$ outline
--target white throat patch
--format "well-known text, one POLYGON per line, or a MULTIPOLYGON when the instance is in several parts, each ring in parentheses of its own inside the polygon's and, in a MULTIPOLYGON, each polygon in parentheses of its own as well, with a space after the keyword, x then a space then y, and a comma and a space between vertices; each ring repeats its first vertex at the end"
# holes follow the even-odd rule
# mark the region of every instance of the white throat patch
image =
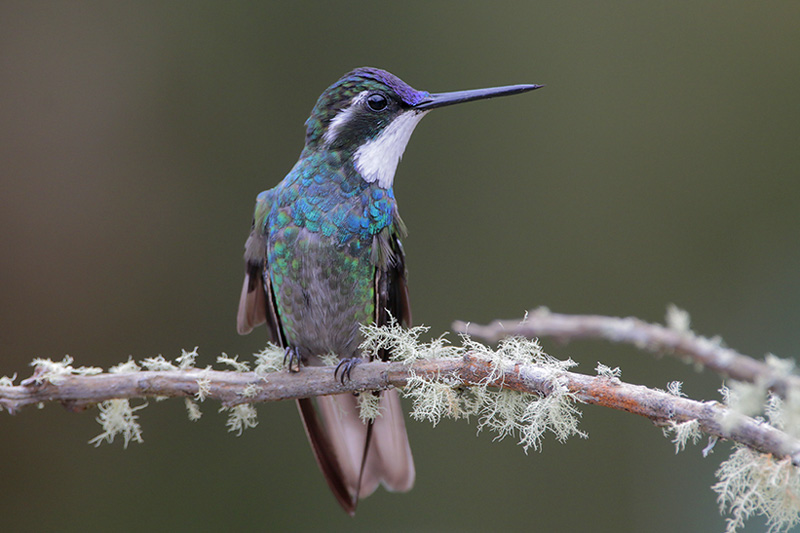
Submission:
POLYGON ((381 188, 388 188, 392 186, 397 166, 403 154, 412 133, 419 122, 427 112, 411 110, 405 112, 396 118, 375 138, 367 142, 358 148, 354 156, 354 162, 356 169, 368 183, 377 182, 381 188))

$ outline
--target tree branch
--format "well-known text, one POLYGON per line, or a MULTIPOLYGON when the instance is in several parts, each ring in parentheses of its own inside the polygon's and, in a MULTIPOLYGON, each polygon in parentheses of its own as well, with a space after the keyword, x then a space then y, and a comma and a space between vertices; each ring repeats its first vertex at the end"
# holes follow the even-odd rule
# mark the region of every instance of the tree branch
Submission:
POLYGON ((487 325, 480 325, 457 321, 452 326, 454 330, 490 342, 496 342, 507 336, 520 336, 529 338, 550 337, 563 342, 578 339, 598 339, 632 344, 638 348, 657 354, 668 354, 689 360, 708 368, 724 377, 739 381, 762 384, 783 398, 789 389, 800 390, 800 377, 788 374, 761 361, 720 345, 720 341, 699 336, 688 329, 688 318, 685 327, 667 327, 650 323, 631 317, 624 318, 592 315, 573 315, 553 313, 545 309, 536 309, 529 312, 523 320, 496 320, 487 325))
POLYGON ((359 364, 345 385, 334 378, 332 367, 304 367, 299 373, 275 372, 264 374, 189 368, 183 370, 147 371, 58 376, 54 383, 36 374, 18 386, 0 386, 0 406, 13 414, 27 405, 58 401, 71 410, 78 411, 105 400, 155 397, 199 397, 218 400, 229 407, 241 404, 284 400, 332 394, 405 387, 410 377, 416 376, 453 386, 488 387, 547 396, 552 393, 555 381, 579 401, 642 415, 661 427, 696 421, 700 430, 714 437, 728 439, 780 459, 789 457, 795 466, 800 464, 800 441, 767 424, 733 412, 717 402, 699 402, 642 386, 625 383, 616 378, 604 376, 590 376, 561 370, 555 379, 552 368, 530 364, 498 365, 486 358, 468 352, 463 357, 420 360, 412 364, 375 362, 359 364))

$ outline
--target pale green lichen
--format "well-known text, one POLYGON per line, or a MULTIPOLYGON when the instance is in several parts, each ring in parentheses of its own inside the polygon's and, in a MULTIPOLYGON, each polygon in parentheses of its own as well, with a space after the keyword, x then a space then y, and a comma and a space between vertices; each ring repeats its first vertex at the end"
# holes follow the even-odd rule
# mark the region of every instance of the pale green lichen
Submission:
POLYGON ((672 395, 678 397, 687 397, 687 395, 682 392, 682 388, 683 384, 681 381, 673 381, 668 383, 667 388, 667 392, 672 395))
MULTIPOLYGON (((800 523, 800 472, 789 459, 775 460, 770 454, 763 454, 736 443, 734 451, 728 459, 722 463, 716 474, 719 481, 711 488, 717 493, 721 512, 732 515, 727 521, 727 532, 732 533, 742 526, 746 520, 755 515, 762 515, 766 519, 769 532, 786 531, 800 523)), ((770 424, 796 438, 800 437, 800 391, 789 389, 783 399, 769 390, 768 378, 764 377, 753 383, 730 381, 720 389, 724 402, 729 408, 721 421, 722 429, 731 430, 741 415, 755 416, 763 422, 762 413, 770 424)), ((764 360, 774 372, 773 377, 788 377, 794 369, 794 362, 768 354, 764 360)))
POLYGON ((719 481, 711 487, 718 495, 717 499, 722 513, 728 513, 732 516, 727 520, 726 533, 733 533, 745 523, 751 516, 762 515, 766 520, 769 533, 789 530, 800 522, 800 474, 789 458, 777 461, 770 454, 763 454, 737 444, 734 451, 728 459, 722 463, 716 474, 719 481))
POLYGON ((250 404, 245 403, 230 407, 221 407, 218 412, 229 411, 229 415, 226 424, 229 432, 236 432, 240 437, 244 430, 256 427, 258 423, 257 418, 257 412, 255 407, 250 404))
POLYGON ((118 364, 109 368, 109 373, 124 373, 137 372, 141 371, 141 367, 129 356, 128 360, 124 363, 118 364))
POLYGON ((328 353, 319 356, 320 363, 325 366, 337 366, 340 362, 338 355, 334 353, 328 353))
POLYGON ((144 408, 147 403, 132 408, 127 399, 113 399, 102 402, 97 406, 100 412, 96 420, 103 428, 103 432, 88 442, 98 447, 103 441, 112 443, 116 435, 123 435, 125 449, 130 441, 142 443, 142 429, 137 421, 138 417, 135 412, 144 408))
POLYGON ((262 375, 283 370, 283 361, 285 357, 285 350, 275 345, 270 343, 261 351, 254 354, 255 362, 254 372, 257 374, 262 375))
POLYGON ((5 386, 9 387, 14 385, 14 381, 15 381, 17 377, 17 376, 16 372, 12 377, 4 376, 0 377, 0 386, 5 386))
POLYGON ((602 363, 598 362, 595 370, 598 376, 605 377, 611 379, 617 379, 621 377, 621 369, 618 367, 612 368, 602 363))
POLYGON ((243 397, 248 398, 252 398, 256 396, 258 392, 258 387, 255 383, 251 383, 246 385, 239 394, 243 397))
POLYGON ((409 378, 403 390, 404 396, 412 400, 411 417, 427 420, 436 426, 442 417, 465 418, 475 415, 479 416, 478 431, 487 429, 496 433, 498 439, 515 434, 526 452, 529 448, 540 449, 543 435, 549 430, 562 442, 571 435, 587 436, 577 428, 580 413, 575 406, 576 398, 562 382, 563 372, 577 364, 570 360, 557 360, 544 352, 537 340, 514 337, 503 339, 494 350, 462 334, 460 347, 452 346, 443 336, 423 344, 418 337, 428 329, 421 327, 405 329, 393 323, 386 327, 366 326, 362 329, 365 339, 361 349, 370 354, 382 349, 387 349, 394 359, 407 364, 423 359, 443 358, 448 359, 460 358, 466 355, 485 360, 492 371, 476 386, 467 387, 456 378, 434 380, 415 375, 409 378), (535 367, 540 376, 544 371, 550 392, 544 396, 507 390, 489 390, 489 384, 496 386, 506 372, 524 369, 528 366, 535 367))
POLYGON ((686 334, 693 334, 690 327, 691 321, 689 313, 673 304, 668 304, 665 320, 666 326, 671 330, 677 333, 686 334))
POLYGON ((668 438, 672 436, 671 440, 675 446, 675 453, 677 454, 685 449, 686 444, 690 441, 695 445, 702 436, 698 420, 689 420, 681 423, 669 421, 668 425, 662 428, 664 436, 668 438))
POLYGON ((147 358, 141 361, 140 363, 142 367, 149 371, 167 371, 178 370, 178 367, 171 362, 167 360, 160 354, 154 358, 147 358))
POLYGON ((557 359, 544 352, 538 340, 521 337, 508 337, 501 340, 495 350, 462 334, 462 346, 461 350, 470 352, 476 356, 486 358, 494 368, 501 372, 519 365, 533 365, 546 370, 558 373, 565 371, 577 365, 572 359, 561 360, 557 359))
POLYGON ((794 371, 796 364, 794 360, 781 358, 770 353, 767 353, 765 357, 765 363, 780 376, 786 377, 794 371))
POLYGON ((186 352, 188 351, 182 349, 182 354, 175 360, 178 365, 179 369, 184 370, 194 367, 196 359, 198 356, 198 346, 195 346, 191 352, 186 352))
POLYGON ((563 383, 554 382, 553 390, 547 395, 542 397, 535 397, 530 401, 522 418, 522 426, 519 431, 521 436, 520 443, 525 451, 532 446, 534 450, 541 449, 541 436, 547 431, 551 432, 559 442, 563 443, 570 437, 574 435, 584 438, 589 438, 586 433, 578 429, 578 422, 582 414, 576 407, 577 402, 574 396, 563 383))
POLYGON ((210 391, 211 380, 207 377, 200 377, 196 381, 198 388, 197 392, 195 394, 195 399, 201 402, 205 400, 210 391))
POLYGON ((530 448, 541 450, 542 439, 544 434, 549 431, 562 443, 571 436, 576 435, 586 439, 586 434, 578 429, 578 420, 582 413, 576 408, 575 398, 562 383, 555 380, 551 382, 552 391, 546 397, 513 391, 502 391, 477 390, 480 401, 478 431, 489 429, 497 434, 495 440, 503 439, 507 436, 517 435, 525 453, 530 448))
POLYGON ((545 373, 551 391, 546 395, 531 394, 505 390, 491 391, 484 386, 474 389, 479 417, 478 430, 488 429, 496 432, 499 439, 516 434, 526 453, 530 447, 540 451, 543 434, 550 431, 561 443, 574 434, 586 439, 586 434, 578 429, 579 411, 576 407, 576 398, 566 387, 562 379, 563 373, 577 364, 570 359, 560 361, 545 353, 537 341, 518 337, 511 337, 501 341, 495 351, 467 338, 464 343, 464 347, 490 360, 495 370, 489 378, 493 381, 520 364, 523 371, 526 366, 535 367, 537 371, 545 373))
POLYGON ((372 324, 362 326, 361 331, 365 339, 360 346, 363 353, 376 354, 381 350, 385 350, 391 354, 393 360, 408 364, 420 359, 459 357, 461 353, 460 349, 454 347, 442 336, 427 343, 419 342, 419 337, 430 329, 426 326, 418 326, 406 329, 393 320, 386 326, 379 326, 372 324))
POLYGON ((365 391, 358 395, 359 416, 363 422, 374 421, 379 416, 381 416, 381 395, 369 391, 365 391))
POLYGON ((47 381, 57 386, 65 378, 72 375, 83 375, 81 376, 96 375, 102 373, 102 369, 97 367, 87 367, 83 366, 76 368, 72 366, 73 358, 66 354, 62 361, 56 362, 49 359, 35 358, 30 365, 35 367, 35 382, 40 383, 47 381))
POLYGON ((771 354, 767 354, 764 361, 775 373, 771 376, 764 376, 753 383, 730 380, 719 391, 723 397, 723 401, 729 408, 729 414, 722 422, 723 428, 730 429, 731 420, 735 420, 736 415, 755 416, 766 413, 770 419, 782 424, 787 431, 794 431, 800 421, 800 392, 792 389, 787 391, 785 401, 781 401, 777 398, 770 399, 773 395, 769 390, 770 382, 775 378, 788 378, 793 372, 795 364, 792 360, 779 358, 771 354))
POLYGON ((793 388, 787 391, 785 398, 782 398, 772 393, 770 393, 765 410, 765 414, 772 425, 782 430, 794 438, 800 438, 800 391, 793 388))
POLYGON ((181 354, 174 362, 166 359, 160 354, 156 357, 146 358, 140 362, 141 367, 148 371, 161 371, 188 370, 194 368, 198 354, 198 347, 196 346, 192 351, 188 352, 184 349, 181 350, 181 354))
POLYGON ((416 420, 426 420, 436 426, 443 416, 455 419, 465 418, 478 413, 479 403, 473 391, 469 389, 463 388, 463 383, 455 379, 448 381, 435 381, 414 375, 409 378, 403 390, 403 396, 412 400, 412 409, 409 415, 416 420))
POLYGON ((723 430, 728 431, 733 429, 742 415, 747 416, 754 416, 763 412, 767 397, 767 391, 766 387, 758 383, 749 383, 730 380, 718 390, 723 397, 723 403, 729 408, 720 421, 723 430))
POLYGON ((783 399, 773 393, 770 393, 765 408, 765 413, 770 424, 779 429, 785 430, 786 426, 786 411, 783 399))
POLYGON ((227 356, 227 354, 223 352, 220 356, 217 357, 217 363, 221 364, 225 364, 231 367, 238 372, 249 372, 249 363, 245 361, 238 361, 238 356, 231 357, 227 356))
POLYGON ((202 413, 197 403, 189 398, 184 399, 189 421, 196 421, 200 419, 202 415, 202 413))

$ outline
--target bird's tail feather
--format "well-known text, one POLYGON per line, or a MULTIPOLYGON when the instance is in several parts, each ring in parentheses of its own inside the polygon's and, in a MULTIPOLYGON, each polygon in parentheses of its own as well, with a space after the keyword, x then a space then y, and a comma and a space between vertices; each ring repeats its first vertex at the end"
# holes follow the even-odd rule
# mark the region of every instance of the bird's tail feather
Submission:
POLYGON ((379 484, 383 484, 387 490, 401 492, 409 491, 414 484, 415 470, 397 390, 381 392, 381 415, 374 421, 372 429, 360 419, 357 398, 351 394, 318 397, 317 402, 321 424, 310 400, 297 400, 311 445, 319 465, 338 501, 348 513, 353 514, 359 498, 365 497, 373 493, 379 484))
POLYGON ((312 399, 298 399, 297 403, 306 432, 317 462, 330 488, 337 500, 346 512, 352 516, 355 512, 355 506, 350 492, 344 482, 344 478, 337 457, 317 414, 312 399))

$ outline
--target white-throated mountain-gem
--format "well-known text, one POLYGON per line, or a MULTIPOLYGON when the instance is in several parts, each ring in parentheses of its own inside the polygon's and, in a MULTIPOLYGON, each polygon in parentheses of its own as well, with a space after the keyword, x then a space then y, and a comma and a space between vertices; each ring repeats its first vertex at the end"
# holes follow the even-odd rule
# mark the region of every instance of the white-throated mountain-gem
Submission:
MULTIPOLYGON (((296 165, 276 187, 257 195, 253 225, 245 246, 246 271, 237 318, 238 333, 245 334, 265 322, 272 341, 286 349, 289 370, 299 370, 301 365, 321 365, 319 356, 332 353, 340 357, 337 376, 345 381, 360 358, 361 326, 367 323, 385 324, 393 317, 407 327, 411 322, 404 253, 401 243, 405 233, 392 189, 396 168, 414 128, 429 110, 453 104, 525 92, 542 87, 538 85, 521 85, 434 94, 416 90, 389 72, 373 68, 359 68, 345 75, 321 94, 306 123, 305 146, 296 165)), ((315 456, 336 499, 347 512, 353 515, 359 498, 369 496, 381 483, 390 491, 409 491, 415 480, 415 470, 397 390, 381 392, 381 415, 371 424, 360 421, 356 396, 348 394, 321 397, 297 402, 315 456)))

